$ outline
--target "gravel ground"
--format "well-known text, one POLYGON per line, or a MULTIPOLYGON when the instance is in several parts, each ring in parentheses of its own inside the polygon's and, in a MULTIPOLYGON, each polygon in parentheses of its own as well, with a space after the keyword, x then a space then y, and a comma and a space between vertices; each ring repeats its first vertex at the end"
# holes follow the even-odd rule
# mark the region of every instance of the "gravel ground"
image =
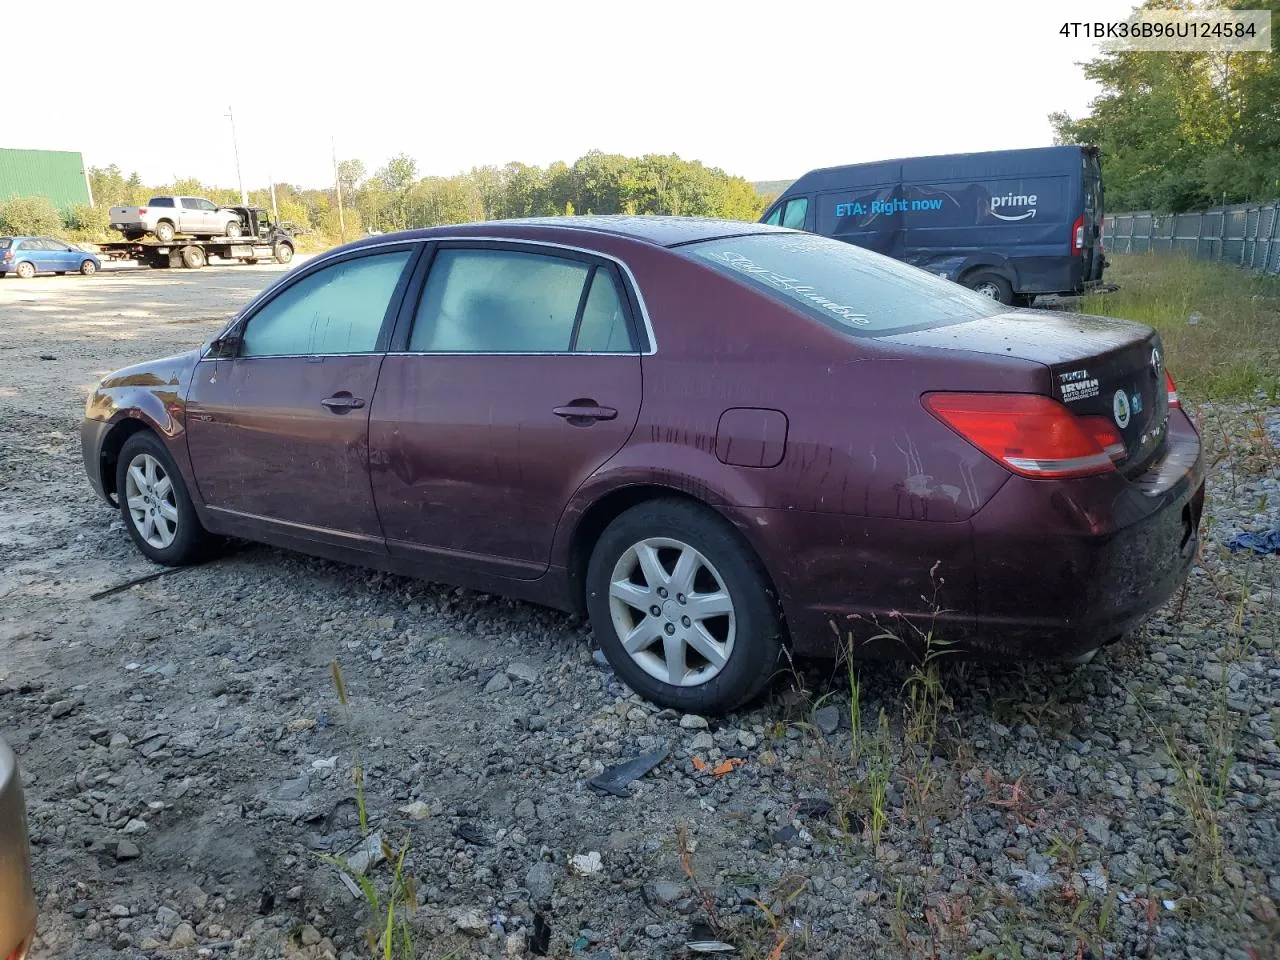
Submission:
MULTIPOLYGON (((132 547, 116 514, 93 501, 81 469, 77 425, 87 385, 112 368, 196 344, 280 268, 235 267, 0 283, 0 580, 0 728, 24 765, 41 919, 35 957, 157 956, 364 957, 371 912, 324 855, 350 859, 363 847, 355 769, 361 768, 368 829, 403 857, 417 907, 408 921, 414 956, 684 957, 690 939, 725 939, 744 957, 1275 957, 1280 936, 1280 702, 1277 559, 1225 550, 1233 532, 1280 526, 1280 408, 1258 403, 1200 408, 1213 465, 1203 556, 1184 592, 1134 637, 1083 667, 865 666, 853 696, 844 668, 802 663, 755 709, 716 722, 655 709, 620 686, 576 619, 530 606, 253 547, 95 600, 94 592, 155 571, 132 547), (671 753, 625 797, 597 794, 585 782, 609 765, 664 747, 671 753), (339 703, 330 664, 340 662, 348 702, 339 703)), ((375 841, 367 876, 384 900, 392 872, 375 841)))

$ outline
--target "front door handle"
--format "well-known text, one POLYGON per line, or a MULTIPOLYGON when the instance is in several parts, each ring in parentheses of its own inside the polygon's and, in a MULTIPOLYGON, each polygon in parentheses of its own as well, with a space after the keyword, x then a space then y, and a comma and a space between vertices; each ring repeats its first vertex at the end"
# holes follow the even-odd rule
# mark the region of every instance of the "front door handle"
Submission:
POLYGON ((348 392, 343 391, 320 401, 322 405, 326 406, 332 412, 341 414, 353 409, 362 408, 365 404, 365 400, 353 396, 348 392))
POLYGON ((598 405, 594 400, 579 400, 567 405, 554 408, 552 412, 557 416, 561 417, 576 425, 583 425, 596 421, 615 419, 618 411, 614 408, 598 405))

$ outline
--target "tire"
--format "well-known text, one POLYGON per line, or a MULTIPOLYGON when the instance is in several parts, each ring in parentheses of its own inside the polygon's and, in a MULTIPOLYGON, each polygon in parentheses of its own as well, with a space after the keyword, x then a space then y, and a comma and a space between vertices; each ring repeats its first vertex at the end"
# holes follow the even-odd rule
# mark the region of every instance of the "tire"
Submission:
POLYGON ((85 276, 93 276, 98 270, 98 268, 94 261, 86 259, 81 264, 78 271, 85 276))
POLYGON ((207 261, 205 253, 202 248, 195 246, 184 246, 181 251, 181 259, 184 266, 191 269, 199 269, 205 266, 207 261))
POLYGON ((294 249, 292 245, 283 241, 277 241, 273 248, 273 255, 277 262, 282 264, 286 264, 290 262, 294 253, 294 249))
POLYGON ((166 221, 161 221, 157 225, 154 231, 155 238, 162 243, 168 243, 172 242, 175 236, 175 229, 173 223, 166 221))
POLYGON ((242 228, 239 220, 229 221, 226 227, 225 236, 231 239, 239 239, 242 235, 242 228))
POLYGON ((1000 303, 1008 305, 1012 303, 1014 295, 1011 284, 1003 277, 993 272, 987 271, 977 271, 964 277, 964 285, 975 291, 1000 303))
POLYGON ((125 526, 138 549, 152 561, 168 566, 188 565, 207 558, 217 542, 201 525, 182 477, 164 444, 154 433, 144 430, 128 437, 121 450, 117 461, 116 492, 125 526), (130 472, 135 466, 139 473, 131 478, 130 472))
POLYGON ((664 499, 645 502, 621 514, 602 533, 591 554, 586 579, 588 612, 596 640, 621 679, 648 700, 665 707, 711 715, 727 712, 755 698, 767 685, 777 664, 783 641, 779 609, 758 558, 731 525, 705 507, 682 500, 664 499), (705 618, 680 613, 694 608, 679 587, 683 580, 690 599, 707 594, 727 595, 723 604, 709 605, 705 618), (649 628, 629 653, 622 637, 638 628, 649 628), (666 659, 667 636, 673 637, 674 664, 666 659), (673 665, 684 683, 670 683, 673 665), (614 595, 630 591, 632 603, 614 595), (682 577, 682 566, 693 573, 682 577))
POLYGON ((25 261, 19 263, 16 267, 15 271, 18 277, 25 280, 35 277, 36 273, 36 269, 32 263, 25 261))

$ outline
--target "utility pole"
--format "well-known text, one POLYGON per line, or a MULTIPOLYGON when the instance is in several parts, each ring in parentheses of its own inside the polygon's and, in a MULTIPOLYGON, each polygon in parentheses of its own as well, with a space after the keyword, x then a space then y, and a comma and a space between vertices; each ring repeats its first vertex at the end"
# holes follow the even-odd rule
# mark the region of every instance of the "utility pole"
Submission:
POLYGON ((279 225, 279 217, 274 182, 274 178, 269 175, 269 186, 273 217, 274 222, 279 225))
POLYGON ((246 207, 248 203, 247 194, 244 187, 242 178, 238 153, 238 144, 237 140, 232 109, 229 105, 227 117, 230 118, 233 141, 233 148, 235 156, 236 167, 241 197, 241 204, 246 207))
POLYGON ((331 143, 334 175, 338 206, 340 233, 340 242, 345 243, 345 224, 343 203, 341 181, 339 175, 336 157, 336 142, 335 138, 331 137, 331 143))

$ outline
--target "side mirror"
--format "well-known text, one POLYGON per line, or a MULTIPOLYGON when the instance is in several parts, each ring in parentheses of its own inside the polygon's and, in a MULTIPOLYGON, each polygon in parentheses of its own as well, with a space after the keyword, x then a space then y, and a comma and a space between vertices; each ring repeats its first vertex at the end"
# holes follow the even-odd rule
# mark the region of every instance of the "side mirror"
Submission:
POLYGON ((207 356, 213 359, 233 359, 238 356, 242 340, 237 328, 212 341, 207 356))

